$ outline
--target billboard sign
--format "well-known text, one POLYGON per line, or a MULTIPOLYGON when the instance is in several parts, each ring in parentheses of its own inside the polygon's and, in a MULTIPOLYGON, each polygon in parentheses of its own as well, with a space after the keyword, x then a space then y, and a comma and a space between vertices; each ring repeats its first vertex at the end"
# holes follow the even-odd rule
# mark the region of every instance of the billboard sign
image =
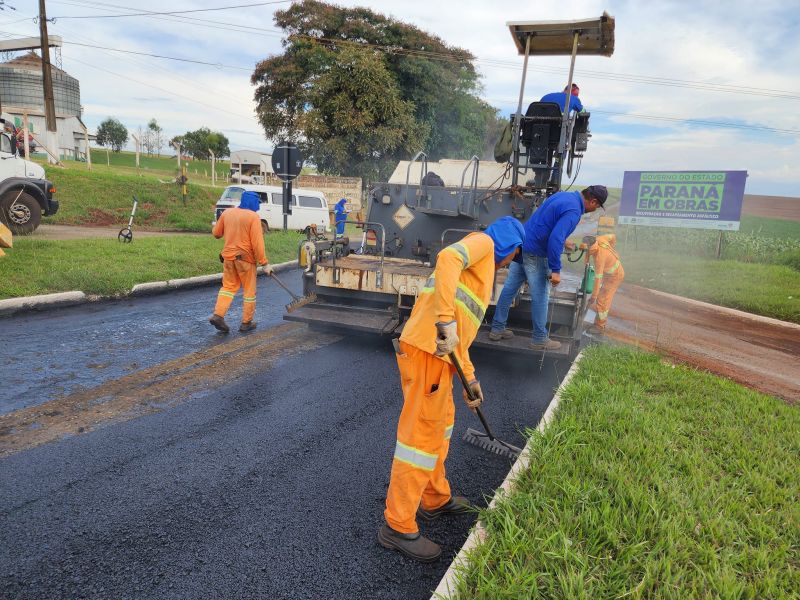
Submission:
POLYGON ((707 229, 738 231, 747 171, 625 171, 620 206, 619 224, 707 229))

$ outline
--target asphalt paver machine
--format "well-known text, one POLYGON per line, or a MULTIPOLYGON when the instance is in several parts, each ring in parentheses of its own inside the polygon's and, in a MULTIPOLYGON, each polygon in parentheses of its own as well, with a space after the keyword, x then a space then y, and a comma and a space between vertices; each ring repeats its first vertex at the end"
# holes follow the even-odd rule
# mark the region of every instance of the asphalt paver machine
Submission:
MULTIPOLYGON (((546 197, 562 189, 562 176, 584 155, 589 137, 589 113, 562 113, 559 104, 534 102, 522 113, 529 56, 570 55, 567 89, 571 89, 576 55, 612 55, 614 47, 614 18, 605 13, 599 18, 574 21, 514 22, 507 23, 517 50, 524 59, 517 111, 511 118, 511 149, 505 169, 491 187, 478 187, 479 158, 465 161, 459 185, 431 185, 438 178, 428 177, 428 157, 421 151, 408 164, 404 183, 376 183, 368 193, 366 221, 355 223, 364 230, 360 246, 346 237, 301 242, 298 261, 303 269, 304 294, 316 299, 284 316, 285 320, 305 322, 311 325, 394 336, 399 335, 415 301, 434 268, 438 251, 473 231, 481 231, 499 217, 511 215, 525 222, 546 197)), ((579 351, 588 296, 586 285, 587 266, 581 274, 562 273, 562 282, 551 295, 548 326, 552 337, 562 342, 562 348, 548 354, 570 358, 579 351)), ((540 354, 529 347, 531 328, 530 298, 523 288, 510 312, 508 325, 517 335, 497 342, 488 339, 488 325, 507 274, 505 269, 497 273, 494 292, 483 325, 473 345, 524 353, 540 354)))

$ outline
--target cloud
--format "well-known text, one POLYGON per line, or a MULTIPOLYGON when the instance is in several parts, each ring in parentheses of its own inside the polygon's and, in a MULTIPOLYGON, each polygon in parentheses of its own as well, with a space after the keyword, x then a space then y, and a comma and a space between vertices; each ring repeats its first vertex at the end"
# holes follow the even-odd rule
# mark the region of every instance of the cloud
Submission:
MULTIPOLYGON (((607 6, 616 20, 616 49, 612 58, 580 56, 575 69, 585 105, 592 111, 593 134, 581 176, 621 181, 621 172, 646 168, 746 168, 750 173, 747 190, 756 193, 795 193, 798 136, 719 128, 668 121, 643 120, 631 115, 650 115, 800 130, 800 100, 754 95, 757 90, 787 90, 799 98, 798 79, 790 76, 800 63, 800 15, 789 2, 772 0, 701 3, 679 0, 654 3, 572 0, 559 3, 492 3, 481 0, 442 0, 434 7, 428 0, 411 0, 401 3, 391 0, 336 0, 336 5, 365 6, 413 24, 477 55, 476 65, 483 78, 483 97, 507 115, 516 109, 522 58, 517 56, 505 21, 571 19, 599 16, 607 6), (682 86, 674 79, 742 86, 753 89, 724 93, 682 86), (619 75, 634 74, 663 79, 663 86, 621 80, 619 75)), ((119 117, 132 129, 155 116, 170 136, 203 126, 226 132, 233 146, 270 150, 256 118, 249 70, 260 60, 281 51, 281 33, 275 29, 272 14, 289 4, 193 15, 217 24, 234 23, 261 31, 236 32, 166 17, 78 20, 58 19, 50 31, 63 36, 66 44, 62 50, 64 69, 80 79, 86 122, 93 127, 109 114, 119 117), (71 45, 71 41, 233 65, 247 69, 218 68, 117 53, 71 45)), ((565 85, 569 57, 532 57, 524 103, 565 85)), ((105 12, 96 6, 79 7, 51 0, 47 12, 58 17, 105 12)), ((168 7, 175 10, 219 6, 215 0, 174 0, 168 7)), ((164 1, 140 0, 136 7, 145 10, 164 10, 164 1)), ((19 35, 39 35, 33 22, 17 24, 19 35)))

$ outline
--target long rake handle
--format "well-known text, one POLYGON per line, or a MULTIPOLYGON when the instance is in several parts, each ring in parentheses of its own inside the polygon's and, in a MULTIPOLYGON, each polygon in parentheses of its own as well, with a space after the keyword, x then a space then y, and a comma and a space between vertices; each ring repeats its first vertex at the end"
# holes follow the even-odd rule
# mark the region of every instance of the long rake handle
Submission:
MULTIPOLYGON (((471 400, 475 400, 476 399, 471 390, 462 368, 454 352, 450 352, 449 357, 456 369, 460 380, 465 391, 471 400)), ((493 441, 496 439, 491 430, 479 406, 474 409, 479 418, 489 438, 493 441)))
POLYGON ((270 276, 288 293, 289 293, 293 300, 297 301, 301 299, 301 298, 292 292, 273 272, 270 276))

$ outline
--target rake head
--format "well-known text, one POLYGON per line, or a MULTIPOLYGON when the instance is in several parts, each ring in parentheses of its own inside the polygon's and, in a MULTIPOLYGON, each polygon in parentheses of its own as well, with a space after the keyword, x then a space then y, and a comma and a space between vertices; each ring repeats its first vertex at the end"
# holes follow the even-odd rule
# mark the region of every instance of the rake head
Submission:
POLYGON ((493 453, 513 459, 518 458, 522 451, 521 449, 497 439, 490 439, 486 433, 482 433, 470 428, 464 432, 463 440, 480 448, 493 453))
POLYGON ((317 296, 314 292, 306 296, 301 297, 293 301, 286 305, 286 311, 290 313, 297 309, 317 300, 317 296))

